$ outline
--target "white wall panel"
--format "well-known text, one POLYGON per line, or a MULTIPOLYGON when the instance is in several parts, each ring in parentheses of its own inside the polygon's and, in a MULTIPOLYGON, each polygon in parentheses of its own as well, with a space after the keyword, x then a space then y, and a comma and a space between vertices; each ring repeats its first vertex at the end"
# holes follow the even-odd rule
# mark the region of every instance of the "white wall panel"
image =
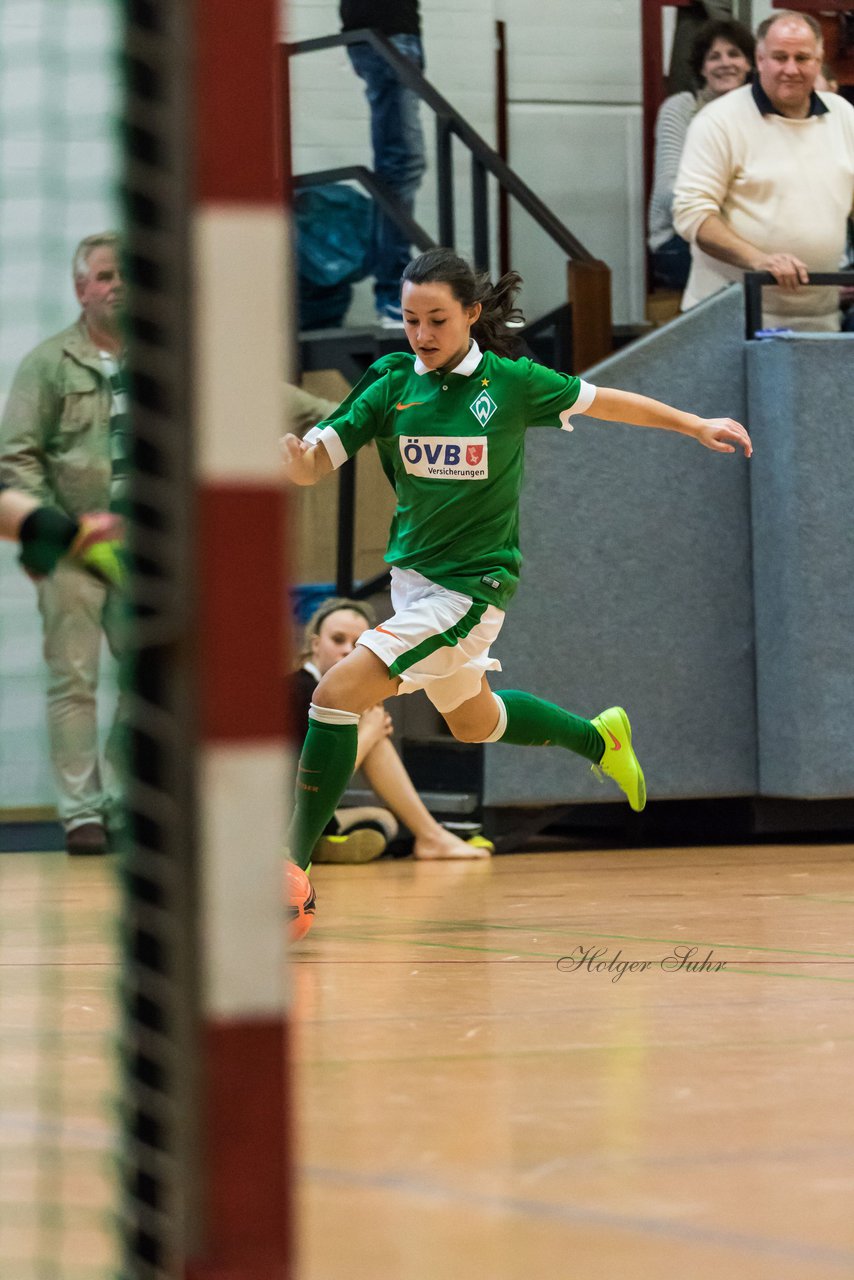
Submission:
MULTIPOLYGON (((592 253, 606 261, 612 269, 612 304, 615 323, 634 323, 643 319, 645 294, 645 258, 643 240, 641 145, 641 112, 638 106, 620 107, 527 104, 512 106, 510 129, 510 163, 592 253)), ((514 210, 511 223, 513 263, 527 281, 523 300, 530 316, 537 317, 566 300, 564 256, 533 222, 514 210)))
MULTIPOLYGON (((292 60, 292 130, 295 174, 360 162, 371 166, 369 119, 361 82, 353 71, 344 48, 299 56, 292 60)), ((495 51, 492 0, 426 0, 422 5, 422 26, 427 78, 490 145, 495 143, 494 59, 495 51)), ((338 5, 330 0, 290 0, 288 11, 289 39, 298 40, 334 34, 339 30, 338 5)), ((427 148, 428 170, 417 199, 415 215, 429 233, 437 237, 437 197, 435 177, 435 117, 427 107, 421 108, 427 148)), ((457 245, 462 254, 471 251, 468 153, 455 143, 455 166, 457 213, 457 245)), ((347 320, 352 325, 373 320, 371 288, 365 284, 358 286, 347 320)))
MULTIPOLYGON (((117 53, 122 7, 110 0, 4 0, 0 4, 0 185, 0 410, 4 405, 18 362, 33 346, 73 321, 79 311, 72 288, 71 255, 80 238, 120 223, 117 187, 120 175, 119 148, 120 67, 117 53)), ((55 795, 48 750, 45 716, 46 669, 42 657, 42 637, 34 587, 17 565, 17 549, 12 543, 0 546, 0 810, 53 804, 55 795)), ((115 686, 112 663, 104 660, 98 719, 103 729, 111 715, 115 686)))
POLYGON ((539 0, 534 4, 505 3, 497 5, 498 16, 506 22, 510 94, 512 101, 640 102, 640 3, 636 0, 539 0))
MULTIPOLYGON (((644 221, 641 176, 641 85, 640 6, 638 0, 541 0, 526 6, 518 0, 421 0, 428 77, 489 143, 495 143, 494 21, 506 22, 510 104, 511 164, 581 241, 612 266, 614 315, 618 323, 643 320, 645 284, 644 221)), ((343 50, 301 58, 294 63, 294 138, 296 171, 369 160, 368 117, 361 89, 343 50)), ((564 259, 525 214, 513 207, 514 262, 526 277, 525 303, 532 315, 542 314, 563 299, 564 259)), ((290 35, 295 39, 334 33, 339 28, 337 0, 289 0, 290 35)), ((430 166, 418 199, 416 217, 435 235, 437 226, 432 113, 423 110, 430 166)), ((457 163, 458 244, 462 252, 470 251, 468 158, 461 154, 457 163)), ((351 322, 370 318, 370 290, 361 287, 350 316, 351 322)), ((770 10, 770 0, 755 0, 756 20, 770 10)))

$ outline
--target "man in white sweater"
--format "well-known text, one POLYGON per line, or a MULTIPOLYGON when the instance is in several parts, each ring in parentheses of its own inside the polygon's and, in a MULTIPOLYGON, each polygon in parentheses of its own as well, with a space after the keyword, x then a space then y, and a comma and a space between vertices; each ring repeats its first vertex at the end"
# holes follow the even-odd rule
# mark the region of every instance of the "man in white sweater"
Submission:
POLYGON ((692 267, 681 305, 685 311, 733 281, 741 280, 744 270, 771 272, 779 286, 765 292, 764 319, 765 326, 817 331, 839 330, 838 288, 805 288, 811 271, 835 271, 839 266, 846 244, 846 221, 854 205, 854 108, 838 94, 818 94, 814 88, 823 55, 820 27, 809 15, 784 11, 761 23, 757 33, 757 80, 712 102, 691 122, 676 182, 673 211, 675 230, 692 245, 692 267))

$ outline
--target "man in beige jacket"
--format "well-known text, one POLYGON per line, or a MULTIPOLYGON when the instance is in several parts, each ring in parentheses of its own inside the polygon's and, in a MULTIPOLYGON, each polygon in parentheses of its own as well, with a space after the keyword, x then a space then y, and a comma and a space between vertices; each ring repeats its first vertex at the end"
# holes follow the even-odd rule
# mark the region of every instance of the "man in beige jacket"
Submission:
MULTIPOLYGON (((76 322, 30 351, 18 368, 0 425, 0 485, 4 490, 2 513, 10 536, 23 536, 22 564, 36 576, 48 671, 47 704, 50 749, 67 851, 72 854, 101 854, 108 849, 107 826, 121 822, 120 789, 122 698, 103 760, 99 753, 96 696, 103 634, 114 656, 119 655, 123 620, 115 582, 109 542, 116 524, 87 513, 123 510, 129 459, 121 313, 124 299, 119 237, 111 232, 86 237, 73 254, 73 283, 82 312, 76 322), (67 538, 72 553, 61 558, 50 540, 67 538)), ((337 406, 289 386, 285 395, 288 424, 306 430, 337 406)))
MULTIPOLYGON (((0 480, 74 521, 92 511, 120 510, 127 465, 125 396, 122 371, 123 339, 121 324, 123 289, 117 235, 106 233, 85 238, 74 253, 72 278, 82 314, 74 324, 39 345, 23 359, 15 377, 0 426, 0 480)), ((115 591, 67 558, 37 584, 48 673, 47 704, 50 747, 58 795, 58 808, 69 854, 99 854, 107 851, 106 822, 119 803, 116 765, 118 741, 115 725, 107 748, 113 765, 105 771, 98 747, 96 695, 102 634, 106 634, 112 653, 118 654, 121 628, 120 604, 115 591)))
POLYGON ((783 10, 760 24, 757 34, 757 80, 707 105, 690 124, 675 187, 673 209, 675 230, 692 244, 692 266, 681 307, 686 310, 731 282, 740 280, 745 270, 770 272, 779 284, 765 293, 764 322, 768 326, 807 330, 839 330, 838 288, 807 288, 810 271, 837 271, 845 249, 847 220, 854 204, 854 107, 838 95, 814 91, 823 56, 820 29, 811 16, 783 10))

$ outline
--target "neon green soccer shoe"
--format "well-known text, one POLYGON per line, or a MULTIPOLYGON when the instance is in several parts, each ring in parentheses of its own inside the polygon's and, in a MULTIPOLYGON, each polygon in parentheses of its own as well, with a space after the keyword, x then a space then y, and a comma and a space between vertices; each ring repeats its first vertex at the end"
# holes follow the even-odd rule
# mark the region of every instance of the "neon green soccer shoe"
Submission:
POLYGON ((124 561, 124 524, 121 518, 111 513, 101 512, 82 515, 79 519, 79 531, 68 551, 69 557, 107 586, 120 590, 126 585, 126 569, 124 561))
POLYGON ((605 742, 605 751, 598 765, 593 766, 594 771, 600 771, 615 781, 627 797, 631 808, 637 812, 643 811, 646 803, 646 789, 644 775, 632 746, 630 721, 625 711, 622 707, 612 707, 592 719, 592 723, 596 728, 605 742))

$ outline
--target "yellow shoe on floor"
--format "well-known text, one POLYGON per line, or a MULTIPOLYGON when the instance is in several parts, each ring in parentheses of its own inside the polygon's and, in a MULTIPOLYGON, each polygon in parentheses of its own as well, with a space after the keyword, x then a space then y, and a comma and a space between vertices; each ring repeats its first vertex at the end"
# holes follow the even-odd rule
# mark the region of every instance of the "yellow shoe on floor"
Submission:
POLYGON ((487 850, 491 854, 495 854, 495 846, 493 842, 481 834, 477 834, 465 840, 465 843, 475 848, 487 850))
POLYGON ((637 812, 643 811, 646 803, 646 789, 644 775, 632 745, 630 723, 624 708, 612 707, 593 718, 592 722, 605 742, 605 751, 598 765, 593 765, 594 772, 598 770, 614 780, 627 796, 631 808, 637 812))
POLYGON ((387 843, 384 833, 370 828, 359 828, 340 835, 330 835, 322 837, 314 848, 312 858, 312 863, 361 864, 377 859, 385 850, 387 843))

